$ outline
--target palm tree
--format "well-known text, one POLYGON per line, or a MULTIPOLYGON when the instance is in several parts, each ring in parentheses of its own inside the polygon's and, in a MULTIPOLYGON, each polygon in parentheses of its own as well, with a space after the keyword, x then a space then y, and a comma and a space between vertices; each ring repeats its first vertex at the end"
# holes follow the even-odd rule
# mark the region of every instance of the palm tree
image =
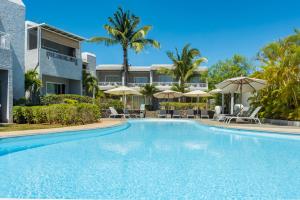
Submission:
POLYGON ((88 92, 86 93, 92 94, 92 97, 95 98, 96 94, 98 94, 100 90, 99 89, 98 85, 98 81, 97 77, 94 76, 89 73, 84 73, 83 79, 86 91, 88 92))
POLYGON ((190 44, 186 44, 182 50, 181 55, 176 47, 175 52, 175 53, 169 51, 168 50, 167 55, 173 63, 174 67, 172 69, 162 68, 158 71, 161 73, 170 75, 179 80, 179 84, 173 86, 178 90, 182 92, 185 92, 186 84, 186 82, 190 80, 195 71, 201 63, 206 62, 207 62, 207 59, 203 57, 200 57, 201 55, 199 50, 195 48, 190 48, 190 44))
POLYGON ((140 18, 136 16, 129 11, 125 11, 121 8, 117 8, 119 9, 114 13, 113 17, 108 17, 109 24, 104 25, 104 29, 108 32, 108 37, 94 37, 89 40, 90 42, 103 43, 108 46, 119 44, 121 45, 123 52, 123 68, 125 79, 125 86, 128 82, 128 67, 129 69, 128 60, 128 50, 133 49, 137 53, 141 52, 145 47, 150 46, 157 48, 161 46, 156 40, 145 38, 148 33, 152 28, 152 26, 145 26, 138 28, 140 22, 140 18))
POLYGON ((39 80, 39 75, 37 71, 37 68, 29 70, 25 73, 25 91, 29 93, 29 98, 31 103, 33 104, 37 103, 36 100, 39 94, 40 90, 42 86, 42 82, 40 78, 39 80))
POLYGON ((140 92, 146 97, 149 97, 149 105, 152 106, 153 96, 154 94, 158 92, 158 90, 155 86, 150 84, 146 84, 146 85, 142 87, 140 92))

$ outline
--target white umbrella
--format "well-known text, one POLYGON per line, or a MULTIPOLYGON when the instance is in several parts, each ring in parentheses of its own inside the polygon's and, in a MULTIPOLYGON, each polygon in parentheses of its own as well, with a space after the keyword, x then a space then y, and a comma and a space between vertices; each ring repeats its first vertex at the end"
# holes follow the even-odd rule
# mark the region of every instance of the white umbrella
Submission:
MULTIPOLYGON (((197 97, 197 100, 199 104, 199 97, 208 97, 212 96, 212 95, 208 93, 201 90, 195 90, 184 94, 184 96, 191 97, 197 97)), ((199 110, 198 107, 197 110, 199 110)), ((207 109, 207 104, 206 107, 207 109)))
POLYGON ((237 78, 233 78, 225 80, 222 82, 216 85, 217 88, 222 90, 223 93, 232 93, 236 92, 241 94, 240 97, 240 102, 242 102, 242 93, 249 92, 255 92, 265 87, 266 85, 266 81, 261 79, 252 78, 246 77, 235 77, 237 78))
POLYGON ((221 89, 217 88, 208 92, 211 94, 218 94, 223 92, 221 89))
MULTIPOLYGON (((175 91, 171 90, 164 90, 166 91, 159 92, 153 95, 155 97, 159 99, 166 99, 170 100, 168 99, 178 98, 182 96, 183 94, 180 92, 175 91)), ((167 107, 167 111, 168 113, 168 109, 167 107)))
POLYGON ((180 92, 175 91, 171 90, 164 90, 166 91, 159 92, 155 94, 154 93, 154 97, 161 99, 169 99, 178 98, 182 96, 183 94, 180 92))
POLYGON ((140 93, 134 89, 130 88, 126 86, 121 86, 119 87, 105 91, 105 93, 107 93, 113 95, 119 96, 123 96, 123 101, 124 111, 125 113, 126 103, 126 95, 136 95, 140 96, 142 94, 140 93))

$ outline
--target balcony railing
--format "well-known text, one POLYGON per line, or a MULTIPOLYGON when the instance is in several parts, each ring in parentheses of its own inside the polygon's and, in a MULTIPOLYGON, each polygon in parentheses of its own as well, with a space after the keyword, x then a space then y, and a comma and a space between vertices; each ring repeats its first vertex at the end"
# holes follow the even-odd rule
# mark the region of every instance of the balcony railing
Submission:
POLYGON ((10 39, 9 35, 3 32, 0 32, 0 47, 1 49, 5 49, 9 50, 10 48, 10 39))
POLYGON ((190 87, 204 88, 208 87, 207 86, 207 83, 187 83, 187 86, 190 87))
POLYGON ((142 87, 146 85, 146 84, 150 84, 148 83, 128 83, 128 86, 131 87, 142 87))
POLYGON ((46 55, 49 60, 50 56, 52 58, 58 59, 70 62, 72 62, 76 65, 78 65, 78 59, 75 57, 73 57, 62 54, 52 51, 46 50, 46 55))
POLYGON ((178 82, 153 82, 152 84, 156 86, 171 86, 175 84, 178 84, 178 82))
POLYGON ((98 85, 101 86, 118 86, 122 85, 122 82, 98 82, 98 85))

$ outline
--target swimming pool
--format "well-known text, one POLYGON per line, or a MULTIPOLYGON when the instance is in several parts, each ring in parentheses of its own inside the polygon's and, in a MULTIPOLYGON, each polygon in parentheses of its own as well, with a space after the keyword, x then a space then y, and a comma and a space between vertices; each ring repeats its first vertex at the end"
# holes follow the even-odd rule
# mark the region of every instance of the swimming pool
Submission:
POLYGON ((193 121, 177 120, 133 120, 121 126, 103 129, 14 138, 0 140, 0 198, 33 198, 110 199, 227 199, 279 199, 300 198, 300 137, 294 136, 232 130, 205 126, 193 121))

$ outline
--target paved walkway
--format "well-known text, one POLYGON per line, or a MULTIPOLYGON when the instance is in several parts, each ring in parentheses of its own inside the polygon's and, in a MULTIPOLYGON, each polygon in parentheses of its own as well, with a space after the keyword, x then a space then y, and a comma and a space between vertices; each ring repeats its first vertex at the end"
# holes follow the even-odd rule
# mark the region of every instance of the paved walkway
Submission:
POLYGON ((73 131, 86 130, 90 129, 103 128, 110 127, 122 124, 125 121, 122 119, 102 119, 100 122, 92 124, 81 125, 77 126, 72 126, 59 128, 41 129, 30 130, 18 131, 4 132, 0 132, 0 138, 14 137, 19 136, 24 136, 41 134, 45 134, 61 132, 68 131, 73 131))
POLYGON ((264 124, 260 125, 256 124, 248 124, 236 123, 226 124, 222 122, 214 121, 210 119, 198 119, 197 121, 201 122, 201 123, 209 125, 214 126, 225 128, 243 129, 248 130, 262 131, 266 131, 280 133, 300 134, 300 127, 290 126, 283 126, 264 124))

